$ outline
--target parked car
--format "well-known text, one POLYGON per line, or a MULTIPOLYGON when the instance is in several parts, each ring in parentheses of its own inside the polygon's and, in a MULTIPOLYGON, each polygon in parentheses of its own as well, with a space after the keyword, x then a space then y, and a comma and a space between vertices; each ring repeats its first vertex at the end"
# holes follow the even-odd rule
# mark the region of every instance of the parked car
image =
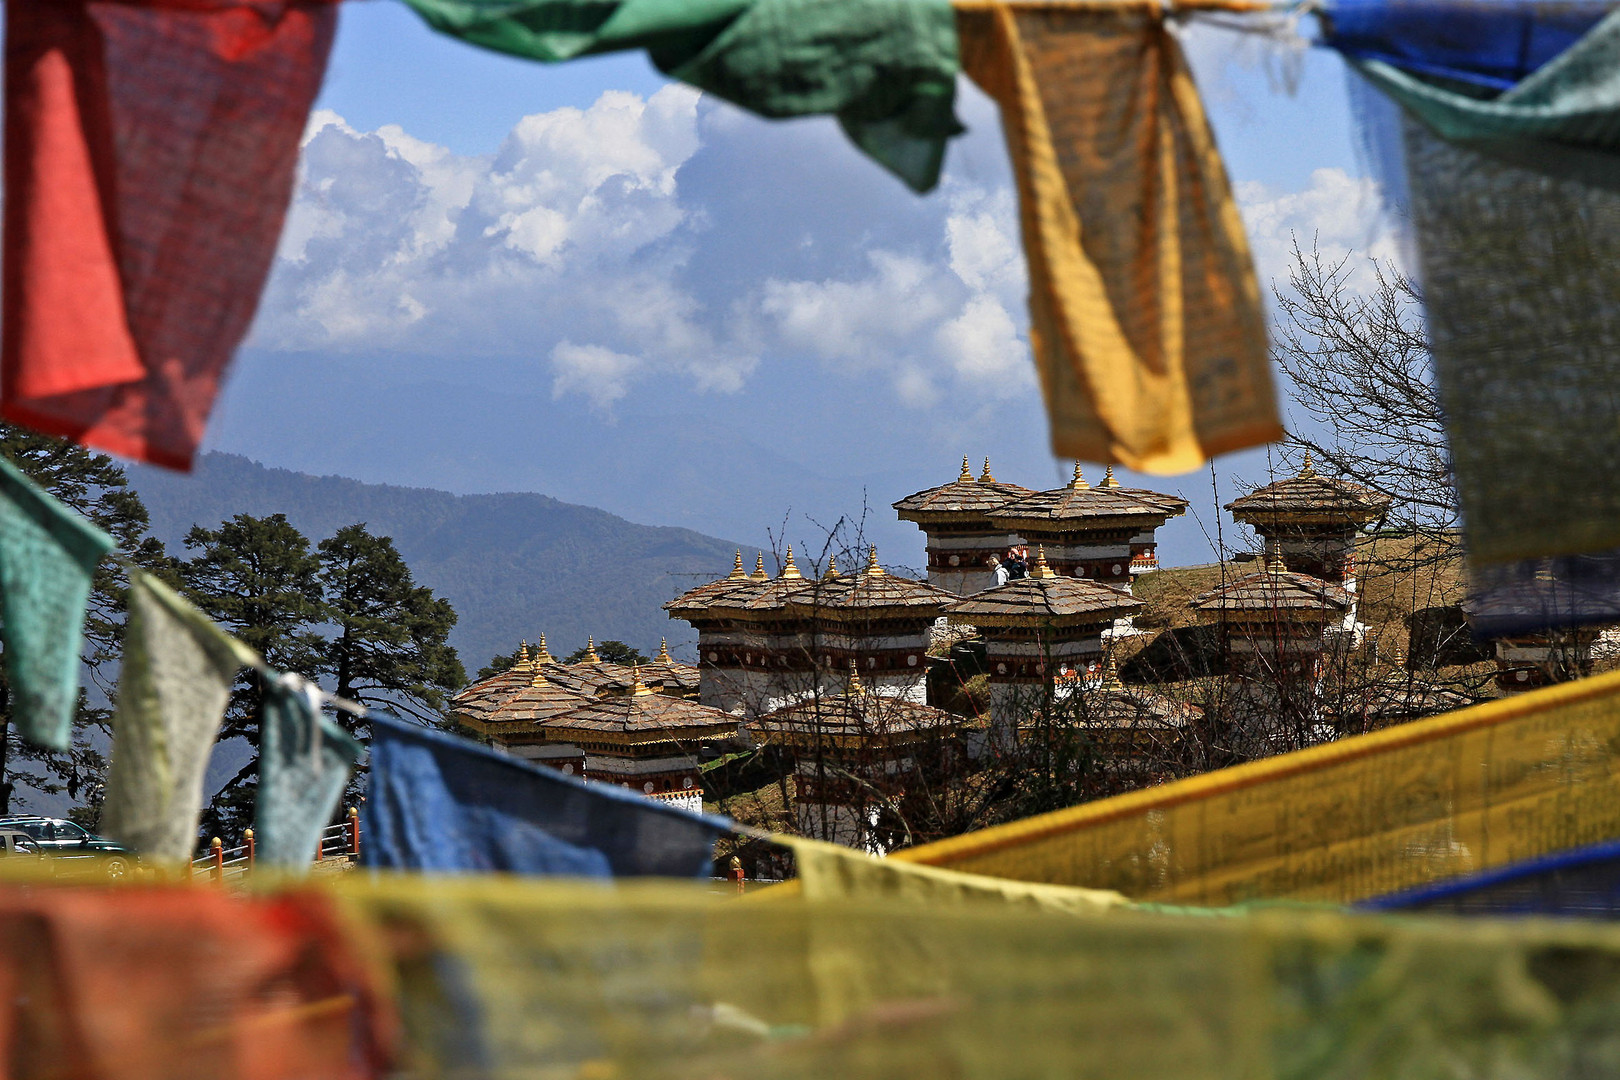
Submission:
POLYGON ((21 858, 36 859, 43 858, 43 851, 38 842, 26 833, 18 829, 0 828, 0 859, 8 859, 14 856, 21 858))
POLYGON ((95 865, 107 879, 126 878, 138 861, 134 850, 117 842, 94 834, 71 820, 33 815, 0 817, 0 832, 19 831, 35 842, 43 855, 58 860, 86 860, 85 869, 95 865))

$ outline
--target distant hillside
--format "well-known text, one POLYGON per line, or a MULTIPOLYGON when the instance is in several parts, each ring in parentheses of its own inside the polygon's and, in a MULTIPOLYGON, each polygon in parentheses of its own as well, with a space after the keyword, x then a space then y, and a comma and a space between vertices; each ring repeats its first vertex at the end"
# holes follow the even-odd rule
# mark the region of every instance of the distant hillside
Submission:
POLYGON ((451 639, 471 674, 490 658, 544 632, 558 656, 584 644, 587 635, 623 640, 650 654, 667 634, 673 649, 695 640, 684 623, 669 622, 660 605, 692 585, 728 571, 737 545, 685 529, 637 525, 603 511, 529 493, 459 496, 441 491, 369 484, 341 477, 318 477, 263 466, 240 456, 212 453, 202 457, 191 477, 136 466, 129 474, 151 513, 154 531, 174 553, 183 555, 182 538, 194 523, 212 527, 237 512, 261 516, 280 512, 315 542, 354 522, 364 522, 375 533, 392 537, 418 580, 450 600, 461 618, 451 639))

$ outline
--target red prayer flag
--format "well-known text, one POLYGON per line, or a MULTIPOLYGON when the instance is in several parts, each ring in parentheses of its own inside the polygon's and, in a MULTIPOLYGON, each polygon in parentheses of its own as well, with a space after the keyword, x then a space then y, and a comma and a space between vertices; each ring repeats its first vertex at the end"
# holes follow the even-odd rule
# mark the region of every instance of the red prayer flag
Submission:
POLYGON ((249 326, 272 261, 294 182, 300 137, 323 75, 336 24, 336 5, 322 0, 100 0, 10 0, 6 24, 4 276, 0 299, 0 416, 107 451, 188 471, 225 368, 249 326))
POLYGON ((6 1077, 117 1080, 371 1080, 388 1074, 398 1040, 398 1023, 382 975, 328 900, 311 892, 266 896, 238 895, 216 886, 73 887, 11 882, 0 886, 0 1066, 6 1077))

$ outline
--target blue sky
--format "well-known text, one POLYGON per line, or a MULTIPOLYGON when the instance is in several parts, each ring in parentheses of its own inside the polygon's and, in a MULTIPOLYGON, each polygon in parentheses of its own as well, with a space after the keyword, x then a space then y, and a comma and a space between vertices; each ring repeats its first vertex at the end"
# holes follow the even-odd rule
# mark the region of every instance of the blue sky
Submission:
MULTIPOLYGON (((888 504, 911 491, 953 478, 962 454, 991 457, 998 478, 1048 488, 1068 477, 1069 463, 1052 461, 1024 338, 1023 281, 1007 165, 992 107, 969 86, 959 106, 971 133, 952 145, 940 190, 918 199, 847 145, 830 120, 769 123, 665 81, 636 53, 549 67, 507 58, 436 36, 397 2, 346 3, 329 77, 307 135, 300 189, 259 319, 210 431, 209 445, 289 468, 460 491, 534 490, 650 523, 682 525, 744 543, 767 543, 767 530, 813 545, 825 525, 871 507, 866 529, 889 563, 920 564, 921 534, 894 520, 888 504)), ((1289 234, 1320 235, 1324 248, 1384 250, 1352 137, 1342 66, 1334 56, 1199 28, 1187 43, 1249 224, 1262 278, 1281 273, 1289 234), (1273 86, 1286 68, 1298 68, 1292 96, 1273 86)), ((1187 495, 1197 511, 1161 533, 1167 563, 1206 561, 1215 524, 1210 473, 1137 481, 1187 495)), ((1258 450, 1216 463, 1221 502, 1266 475, 1268 454, 1258 450)))

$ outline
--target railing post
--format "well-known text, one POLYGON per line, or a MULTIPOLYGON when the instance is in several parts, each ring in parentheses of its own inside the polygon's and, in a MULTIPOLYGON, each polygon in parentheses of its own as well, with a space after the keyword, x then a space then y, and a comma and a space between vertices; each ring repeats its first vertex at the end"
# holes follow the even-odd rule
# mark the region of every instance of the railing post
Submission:
POLYGON ((314 856, 314 861, 318 863, 322 861, 323 857, 323 851, 325 836, 325 829, 318 837, 314 856))
POLYGON ((216 883, 222 883, 224 875, 224 852, 222 840, 218 837, 213 837, 210 844, 211 852, 211 867, 210 872, 213 879, 216 883))
POLYGON ((738 893, 742 894, 745 888, 744 884, 745 878, 744 871, 739 857, 733 855, 730 865, 730 876, 735 883, 738 893))
POLYGON ((254 832, 253 828, 247 828, 244 834, 246 853, 247 870, 250 874, 254 868, 256 860, 256 845, 254 832))
POLYGON ((347 811, 349 830, 349 846, 351 858, 357 862, 359 857, 361 840, 359 812, 356 807, 350 806, 347 811))

